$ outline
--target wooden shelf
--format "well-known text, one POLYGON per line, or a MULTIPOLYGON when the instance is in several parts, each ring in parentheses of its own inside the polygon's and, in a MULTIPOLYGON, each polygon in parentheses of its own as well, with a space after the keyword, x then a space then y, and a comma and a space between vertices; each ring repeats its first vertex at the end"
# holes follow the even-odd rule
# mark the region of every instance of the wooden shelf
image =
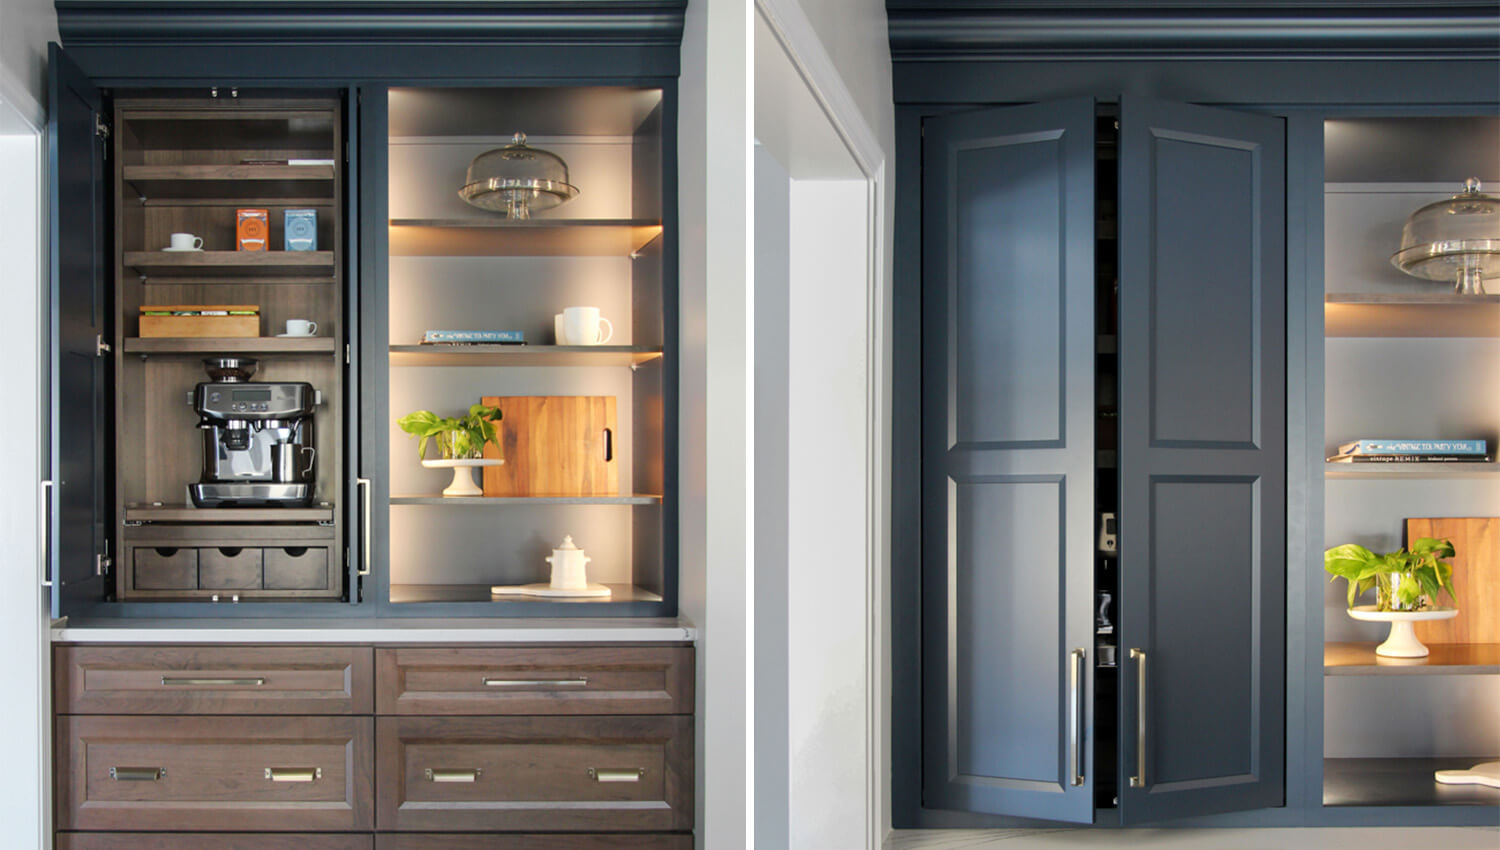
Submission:
POLYGON ((1331 293, 1325 297, 1325 336, 1336 337, 1478 338, 1500 337, 1500 295, 1469 296, 1451 293, 1397 294, 1331 293))
POLYGON ((132 505, 125 508, 124 520, 128 522, 155 522, 172 523, 195 522, 219 524, 260 522, 331 522, 334 518, 334 508, 328 505, 299 508, 197 508, 190 504, 164 504, 160 505, 132 505))
POLYGON ((1455 479, 1481 479, 1500 474, 1500 464, 1477 462, 1440 462, 1436 463, 1325 463, 1325 480, 1432 480, 1455 479))
POLYGON ((1382 676, 1500 674, 1500 644, 1428 644, 1430 655, 1424 658, 1390 658, 1375 655, 1376 643, 1350 643, 1333 642, 1325 644, 1325 663, 1324 672, 1326 676, 1382 676))
POLYGON ((1463 805, 1500 806, 1500 790, 1474 785, 1447 785, 1436 782, 1433 777, 1435 770, 1466 769, 1478 763, 1496 759, 1492 756, 1425 758, 1329 758, 1324 760, 1323 805, 1328 806, 1424 806, 1463 805))
POLYGON ((256 201, 272 202, 276 204, 329 202, 333 201, 335 169, 330 165, 299 166, 283 165, 139 165, 123 167, 123 179, 149 205, 185 200, 200 201, 220 201, 226 204, 256 201))
POLYGON ((264 337, 226 338, 149 338, 132 337, 124 339, 124 353, 143 354, 173 354, 207 356, 219 354, 303 355, 332 354, 336 348, 333 337, 292 338, 264 337))
POLYGON ((389 240, 390 254, 396 256, 631 256, 661 234, 660 221, 645 219, 537 219, 536 220, 475 219, 391 219, 389 240))
POLYGON ((662 357, 662 349, 637 346, 563 346, 482 344, 477 345, 390 345, 390 366, 494 366, 517 367, 551 366, 632 366, 662 357))
POLYGON ((437 506, 449 508, 495 508, 520 505, 658 505, 662 499, 656 495, 631 495, 627 496, 552 497, 482 497, 404 496, 391 496, 388 502, 393 505, 408 505, 437 506))
MULTIPOLYGON (((611 603, 654 602, 663 601, 659 594, 629 584, 603 583, 613 591, 611 597, 563 598, 548 598, 514 595, 494 596, 490 590, 492 584, 500 584, 504 579, 488 584, 444 585, 392 584, 390 588, 390 601, 395 604, 428 603, 485 603, 530 605, 550 603, 593 605, 607 605, 611 603)), ((546 581, 544 576, 537 581, 546 581)))
POLYGON ((124 253, 123 263, 125 267, 148 278, 156 277, 173 278, 169 283, 186 282, 178 278, 195 278, 232 279, 236 282, 250 282, 246 278, 297 278, 299 282, 320 282, 332 279, 335 271, 334 253, 330 251, 223 251, 181 252, 146 251, 124 253))

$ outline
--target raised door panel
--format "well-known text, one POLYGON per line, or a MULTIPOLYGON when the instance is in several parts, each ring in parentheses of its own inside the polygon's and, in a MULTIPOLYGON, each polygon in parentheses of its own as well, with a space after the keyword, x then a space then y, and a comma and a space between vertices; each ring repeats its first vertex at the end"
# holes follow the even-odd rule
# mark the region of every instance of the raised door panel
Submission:
POLYGON ((693 709, 693 650, 689 647, 529 647, 503 648, 420 647, 377 649, 377 708, 380 714, 421 715, 538 715, 691 714, 693 709))
POLYGON ((693 722, 690 716, 646 717, 378 718, 378 824, 380 831, 670 831, 691 829, 693 820, 693 722))
POLYGON ((54 650, 55 706, 59 714, 371 714, 374 698, 373 651, 370 647, 198 646, 78 646, 60 646, 54 650))
POLYGON ((931 119, 923 127, 923 574, 924 806, 1084 822, 1092 820, 1092 765, 1084 732, 1090 724, 1091 665, 1079 658, 1091 646, 1094 350, 1093 244, 1094 104, 1080 101, 963 113, 931 119))
POLYGON ((288 834, 260 833, 90 833, 58 833, 54 850, 375 850, 374 836, 369 834, 314 834, 310 833, 288 834))
POLYGON ((50 267, 49 316, 50 479, 52 486, 48 534, 49 572, 53 585, 51 616, 60 617, 75 604, 103 598, 103 581, 98 559, 105 553, 108 472, 105 457, 107 382, 99 344, 107 338, 107 257, 106 176, 103 142, 96 129, 103 113, 100 93, 57 44, 49 44, 49 225, 50 267))
POLYGON ((1131 823, 1281 805, 1284 796, 1285 578, 1285 238, 1283 125, 1277 118, 1126 98, 1121 108, 1120 531, 1122 686, 1122 818, 1131 823))
POLYGON ((61 831, 81 830, 238 831, 359 831, 373 828, 373 718, 313 717, 167 717, 67 716, 57 719, 56 782, 56 827, 61 831))

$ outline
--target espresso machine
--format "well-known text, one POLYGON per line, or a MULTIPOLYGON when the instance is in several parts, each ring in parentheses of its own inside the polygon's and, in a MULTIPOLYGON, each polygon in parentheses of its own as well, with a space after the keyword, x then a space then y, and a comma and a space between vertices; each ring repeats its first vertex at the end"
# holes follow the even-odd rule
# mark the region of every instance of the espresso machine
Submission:
POLYGON ((306 382, 249 382, 259 365, 255 359, 226 357, 204 359, 211 381, 196 384, 192 403, 200 419, 198 426, 202 434, 203 468, 200 482, 188 486, 194 505, 204 508, 262 507, 298 507, 310 505, 314 492, 316 450, 313 446, 313 411, 319 400, 317 391, 306 382))

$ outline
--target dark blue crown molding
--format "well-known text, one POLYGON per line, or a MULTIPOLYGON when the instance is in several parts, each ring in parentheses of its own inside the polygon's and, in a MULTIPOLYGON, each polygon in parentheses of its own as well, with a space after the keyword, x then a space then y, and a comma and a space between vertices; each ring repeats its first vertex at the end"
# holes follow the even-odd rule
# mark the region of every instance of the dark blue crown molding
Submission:
POLYGON ((887 9, 892 56, 894 62, 1029 60, 1210 59, 1500 59, 1500 0, 1306 0, 1135 0, 888 0, 887 9))
POLYGON ((92 77, 115 85, 201 81, 285 81, 525 79, 638 79, 677 76, 686 0, 55 0, 60 38, 65 48, 92 77))

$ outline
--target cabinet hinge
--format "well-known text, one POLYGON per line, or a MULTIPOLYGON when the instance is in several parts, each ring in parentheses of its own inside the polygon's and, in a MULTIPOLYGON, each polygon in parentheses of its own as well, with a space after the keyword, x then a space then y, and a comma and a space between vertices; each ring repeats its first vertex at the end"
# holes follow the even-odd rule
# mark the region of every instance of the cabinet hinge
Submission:
POLYGON ((96 576, 104 576, 113 565, 112 558, 104 554, 96 554, 96 576))
POLYGON ((103 340, 101 333, 96 336, 96 357, 102 357, 106 354, 111 352, 111 346, 103 340))
POLYGON ((96 137, 100 139, 102 147, 103 155, 107 160, 109 156, 110 147, 109 142, 111 135, 111 126, 102 113, 95 113, 95 129, 96 137))
POLYGON ((344 347, 345 361, 346 365, 351 364, 351 347, 347 342, 344 347))

